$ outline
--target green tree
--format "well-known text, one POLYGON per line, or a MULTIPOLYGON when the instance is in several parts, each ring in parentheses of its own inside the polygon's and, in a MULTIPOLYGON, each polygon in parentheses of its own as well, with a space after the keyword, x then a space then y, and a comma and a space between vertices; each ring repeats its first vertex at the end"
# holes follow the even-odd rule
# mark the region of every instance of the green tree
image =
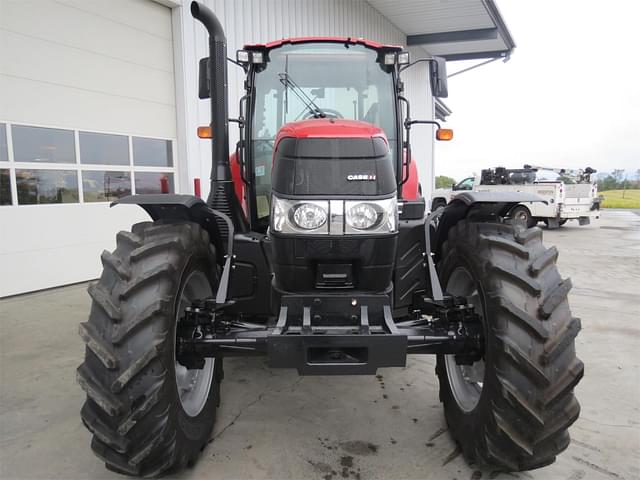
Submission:
POLYGON ((440 176, 436 176, 435 181, 436 188, 451 188, 452 184, 453 184, 457 183, 455 179, 447 176, 442 175, 440 176))
POLYGON ((598 183, 598 190, 601 191, 615 190, 616 189, 618 184, 616 178, 610 174, 604 178, 599 180, 598 183))
POLYGON ((625 173, 624 169, 614 169, 612 173, 612 175, 615 179, 617 184, 619 184, 617 186, 621 187, 623 183, 624 179, 624 173, 625 173))

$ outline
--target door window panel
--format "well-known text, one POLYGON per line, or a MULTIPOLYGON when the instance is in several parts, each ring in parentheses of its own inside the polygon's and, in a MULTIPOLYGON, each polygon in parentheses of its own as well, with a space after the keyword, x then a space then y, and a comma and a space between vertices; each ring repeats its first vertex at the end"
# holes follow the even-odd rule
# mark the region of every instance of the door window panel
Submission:
POLYGON ((0 169, 0 205, 11 205, 12 203, 11 193, 10 174, 10 170, 6 169, 0 169))
POLYGON ((165 140, 137 137, 133 137, 133 161, 135 166, 148 166, 173 167, 172 142, 169 140, 165 140))
POLYGON ((21 205, 44 204, 59 203, 75 203, 79 202, 77 175, 77 171, 67 170, 38 170, 16 169, 16 176, 18 203, 21 205))
POLYGON ((11 129, 13 144, 14 158, 15 162, 63 163, 76 163, 75 150, 74 132, 70 130, 26 126, 20 125, 12 125, 11 129))
POLYGON ((135 185, 137 194, 151 194, 174 193, 174 187, 173 174, 169 173, 153 172, 135 172, 135 185))
POLYGON ((84 202, 100 202, 113 201, 131 194, 131 173, 122 171, 82 171, 83 196, 84 202))
POLYGON ((79 132, 80 154, 80 160, 82 164, 120 165, 129 165, 129 148, 128 137, 123 135, 104 134, 89 132, 79 132))
POLYGON ((8 161, 8 147, 7 143, 6 124, 0 122, 0 162, 4 161, 8 161))
POLYGON ((10 152, 16 163, 15 170, 6 163, 0 165, 0 188, 0 205, 24 205, 104 202, 113 201, 133 193, 148 194, 171 193, 176 191, 172 140, 135 137, 124 134, 108 134, 95 132, 8 124, 0 122, 0 162, 8 162, 10 152), (49 165, 50 163, 62 164, 60 167, 49 165), (13 202, 13 195, 17 195, 17 203, 13 202), (80 164, 92 166, 82 168, 80 164))

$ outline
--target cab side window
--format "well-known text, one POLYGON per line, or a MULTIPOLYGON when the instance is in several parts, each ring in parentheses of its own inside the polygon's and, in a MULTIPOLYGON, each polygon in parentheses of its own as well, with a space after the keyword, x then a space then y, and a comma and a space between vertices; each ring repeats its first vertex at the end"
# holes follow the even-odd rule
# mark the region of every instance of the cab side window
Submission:
POLYGON ((474 181, 474 177, 470 177, 463 180, 453 187, 453 190, 472 190, 474 181))

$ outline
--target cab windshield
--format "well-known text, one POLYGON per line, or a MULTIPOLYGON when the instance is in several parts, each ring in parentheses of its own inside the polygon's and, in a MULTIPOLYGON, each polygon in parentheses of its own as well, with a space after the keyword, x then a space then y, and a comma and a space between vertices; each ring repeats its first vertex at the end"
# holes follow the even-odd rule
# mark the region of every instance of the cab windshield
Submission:
POLYGON ((271 188, 271 170, 274 142, 278 131, 286 123, 308 119, 325 117, 359 120, 377 125, 384 131, 393 151, 396 139, 395 105, 392 74, 386 72, 377 60, 378 52, 362 45, 335 43, 311 43, 307 44, 287 45, 271 50, 265 69, 255 74, 255 106, 252 129, 251 146, 255 169, 258 218, 268 217, 271 188))

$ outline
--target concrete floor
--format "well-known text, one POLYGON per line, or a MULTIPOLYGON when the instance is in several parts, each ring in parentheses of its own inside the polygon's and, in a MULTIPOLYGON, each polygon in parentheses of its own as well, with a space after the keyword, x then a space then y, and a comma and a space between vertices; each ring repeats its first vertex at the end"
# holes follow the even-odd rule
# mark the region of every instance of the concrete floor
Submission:
MULTIPOLYGON (((604 211, 602 219, 585 228, 571 222, 560 230, 545 232, 546 243, 558 245, 562 275, 571 276, 575 286, 570 297, 573 313, 582 318, 583 330, 577 341, 578 352, 586 366, 585 378, 576 389, 583 415, 571 429, 573 443, 552 466, 528 473, 496 475, 467 466, 446 430, 431 356, 410 358, 407 368, 379 370, 382 377, 300 377, 292 370, 268 370, 260 359, 227 360, 222 402, 212 442, 204 451, 196 467, 178 475, 181 479, 209 478, 412 479, 468 479, 493 478, 630 480, 640 478, 640 311, 638 304, 640 289, 640 216, 629 211, 604 211)), ((90 435, 80 423, 79 412, 84 395, 75 381, 75 369, 82 359, 83 345, 76 333, 78 323, 84 320, 90 306, 85 284, 0 300, 0 478, 123 479, 107 470, 89 449, 90 435)))

